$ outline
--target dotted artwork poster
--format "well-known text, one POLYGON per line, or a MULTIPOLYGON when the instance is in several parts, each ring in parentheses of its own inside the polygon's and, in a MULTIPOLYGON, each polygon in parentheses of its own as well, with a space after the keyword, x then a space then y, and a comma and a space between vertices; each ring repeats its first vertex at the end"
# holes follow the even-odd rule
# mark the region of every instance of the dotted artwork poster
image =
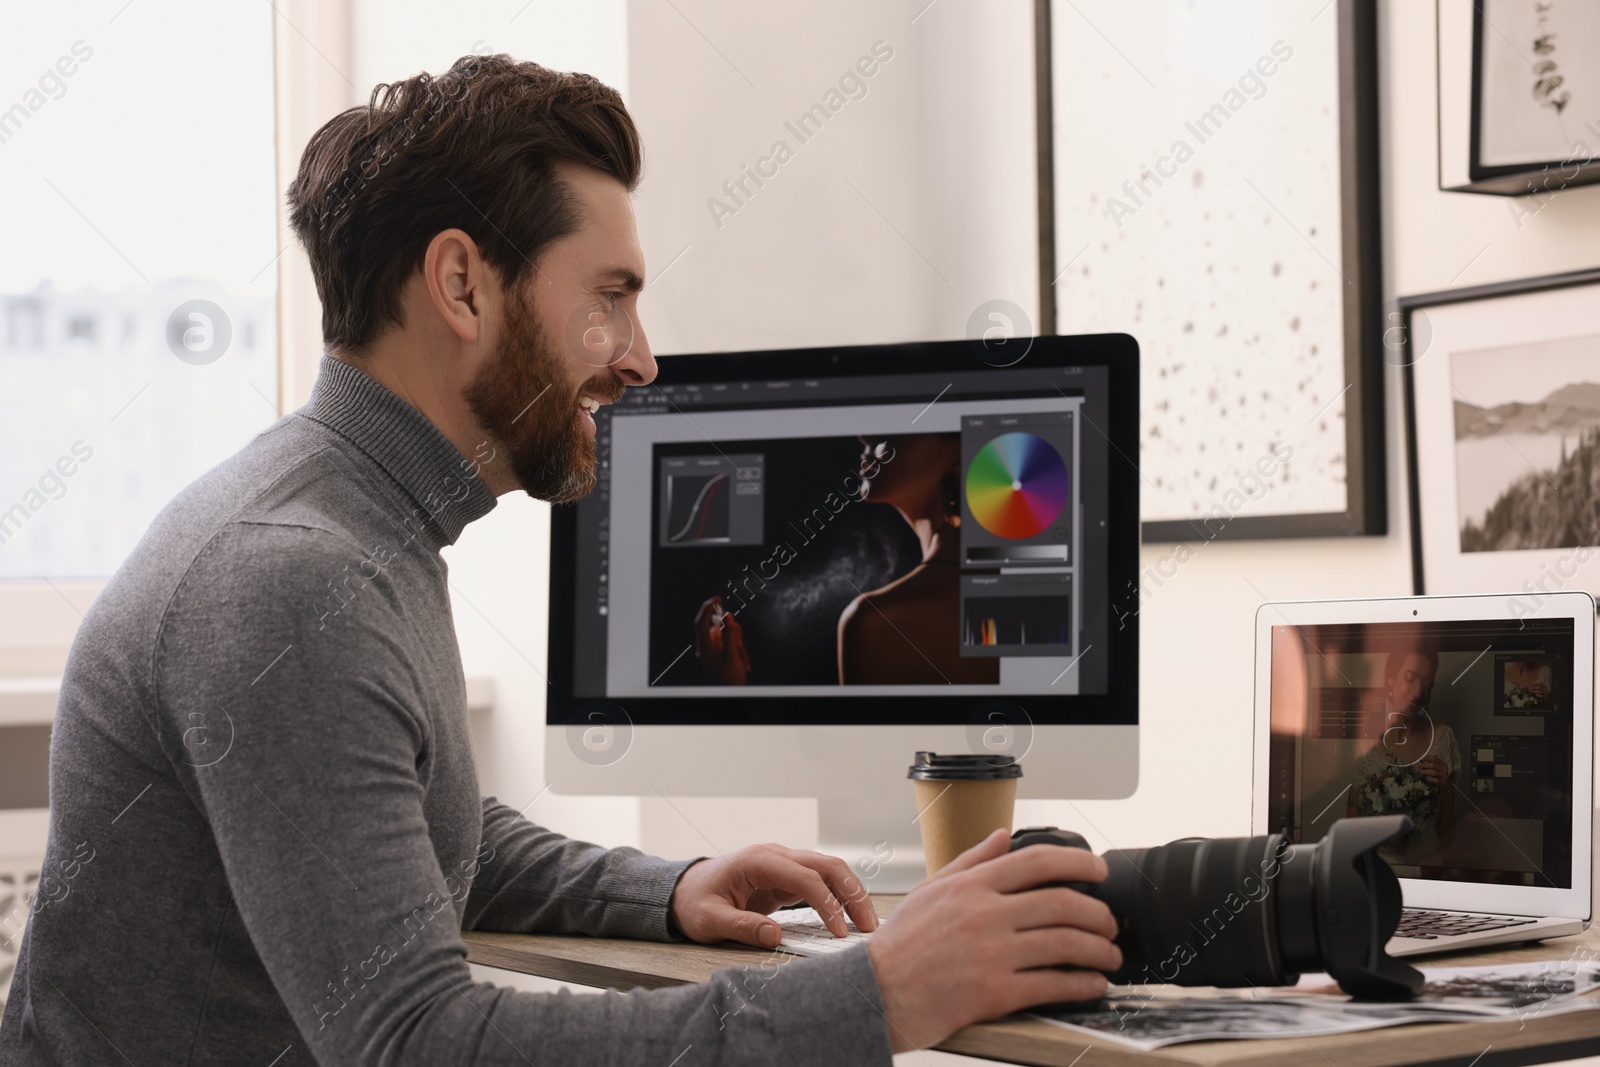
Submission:
POLYGON ((1141 347, 1141 510, 1145 521, 1344 512, 1347 506, 1346 411, 1357 400, 1344 371, 1346 275, 1342 257, 1338 65, 1335 11, 1320 1, 1195 0, 1150 8, 1107 0, 1083 0, 1053 9, 1058 329, 1064 333, 1118 331, 1133 334, 1141 347))

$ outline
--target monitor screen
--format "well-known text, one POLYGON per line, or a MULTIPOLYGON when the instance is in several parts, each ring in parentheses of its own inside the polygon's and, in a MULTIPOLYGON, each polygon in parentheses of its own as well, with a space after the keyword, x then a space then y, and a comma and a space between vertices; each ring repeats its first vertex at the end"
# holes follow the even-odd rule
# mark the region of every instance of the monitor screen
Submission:
POLYGON ((984 702, 1002 701, 1032 722, 1135 723, 1136 631, 1127 612, 1112 614, 1113 592, 1136 581, 1138 472, 1124 456, 1136 454, 1136 350, 1128 338, 1036 338, 1026 358, 1007 368, 984 365, 966 342, 662 358, 657 383, 632 390, 597 416, 598 485, 582 502, 553 511, 551 723, 583 721, 589 705, 619 705, 633 722, 823 722, 875 724, 967 721, 984 702))
POLYGON ((1299 842, 1315 842, 1340 817, 1408 814, 1414 828, 1379 849, 1401 877, 1558 888, 1572 887, 1574 624, 1572 618, 1343 625, 1273 626, 1271 636, 1271 724, 1268 785, 1269 827, 1299 842))

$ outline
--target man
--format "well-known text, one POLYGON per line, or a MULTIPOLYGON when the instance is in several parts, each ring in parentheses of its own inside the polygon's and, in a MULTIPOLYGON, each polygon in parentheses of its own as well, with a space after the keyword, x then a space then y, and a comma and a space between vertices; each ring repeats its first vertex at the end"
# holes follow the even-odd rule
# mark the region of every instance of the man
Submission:
POLYGON ((308 1064, 885 1063, 891 1052, 932 1044, 962 1025, 1044 1001, 1098 996, 1102 969, 1119 963, 1110 912, 1096 900, 1042 882, 1104 877, 1104 862, 1075 849, 1035 848, 1011 855, 999 830, 910 897, 870 944, 827 957, 721 972, 705 984, 649 992, 535 995, 473 982, 466 961, 463 928, 775 944, 770 909, 805 900, 842 933, 845 915, 873 930, 873 907, 841 860, 773 845, 679 863, 565 839, 477 791, 442 548, 514 489, 557 503, 581 498, 595 483, 592 411, 658 372, 634 312, 645 269, 628 197, 641 171, 638 137, 618 95, 596 81, 494 56, 465 58, 440 78, 412 77, 333 119, 310 140, 288 197, 321 296, 327 352, 310 402, 177 496, 86 615, 67 665, 52 745, 50 833, 39 902, 32 909, 0 1034, 3 1064, 118 1062, 308 1064))

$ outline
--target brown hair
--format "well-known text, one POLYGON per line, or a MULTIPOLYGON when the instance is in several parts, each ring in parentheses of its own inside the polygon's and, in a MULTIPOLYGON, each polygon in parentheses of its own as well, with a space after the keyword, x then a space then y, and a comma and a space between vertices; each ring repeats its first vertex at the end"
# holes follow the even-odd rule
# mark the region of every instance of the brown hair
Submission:
POLYGON ((430 240, 444 229, 459 228, 471 236, 506 287, 521 282, 550 243, 573 232, 581 222, 573 196, 554 170, 559 158, 598 169, 634 190, 642 168, 639 136, 619 94, 590 75, 555 71, 503 55, 468 55, 436 79, 427 74, 376 86, 367 105, 350 108, 330 120, 310 139, 288 193, 291 226, 307 252, 321 304, 324 342, 329 348, 360 356, 388 325, 401 326, 400 293, 406 281, 420 267, 430 240))

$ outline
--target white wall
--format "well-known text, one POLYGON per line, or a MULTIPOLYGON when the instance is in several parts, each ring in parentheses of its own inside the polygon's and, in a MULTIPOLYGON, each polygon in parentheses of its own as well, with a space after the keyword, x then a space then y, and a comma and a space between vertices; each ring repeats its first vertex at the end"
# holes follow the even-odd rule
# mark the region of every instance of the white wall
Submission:
POLYGON ((936 4, 913 23, 919 4, 824 2, 801 5, 750 5, 731 0, 636 0, 629 4, 630 106, 645 140, 646 174, 637 202, 640 229, 653 273, 688 249, 644 297, 640 313, 658 353, 892 341, 960 336, 971 309, 985 299, 1002 296, 1034 309, 1032 114, 1006 105, 1032 99, 1028 5, 936 4), (804 144, 785 127, 825 94, 876 43, 893 54, 866 82, 866 96, 847 103, 804 144), (732 181, 782 139, 795 156, 719 225, 707 203, 732 181))

